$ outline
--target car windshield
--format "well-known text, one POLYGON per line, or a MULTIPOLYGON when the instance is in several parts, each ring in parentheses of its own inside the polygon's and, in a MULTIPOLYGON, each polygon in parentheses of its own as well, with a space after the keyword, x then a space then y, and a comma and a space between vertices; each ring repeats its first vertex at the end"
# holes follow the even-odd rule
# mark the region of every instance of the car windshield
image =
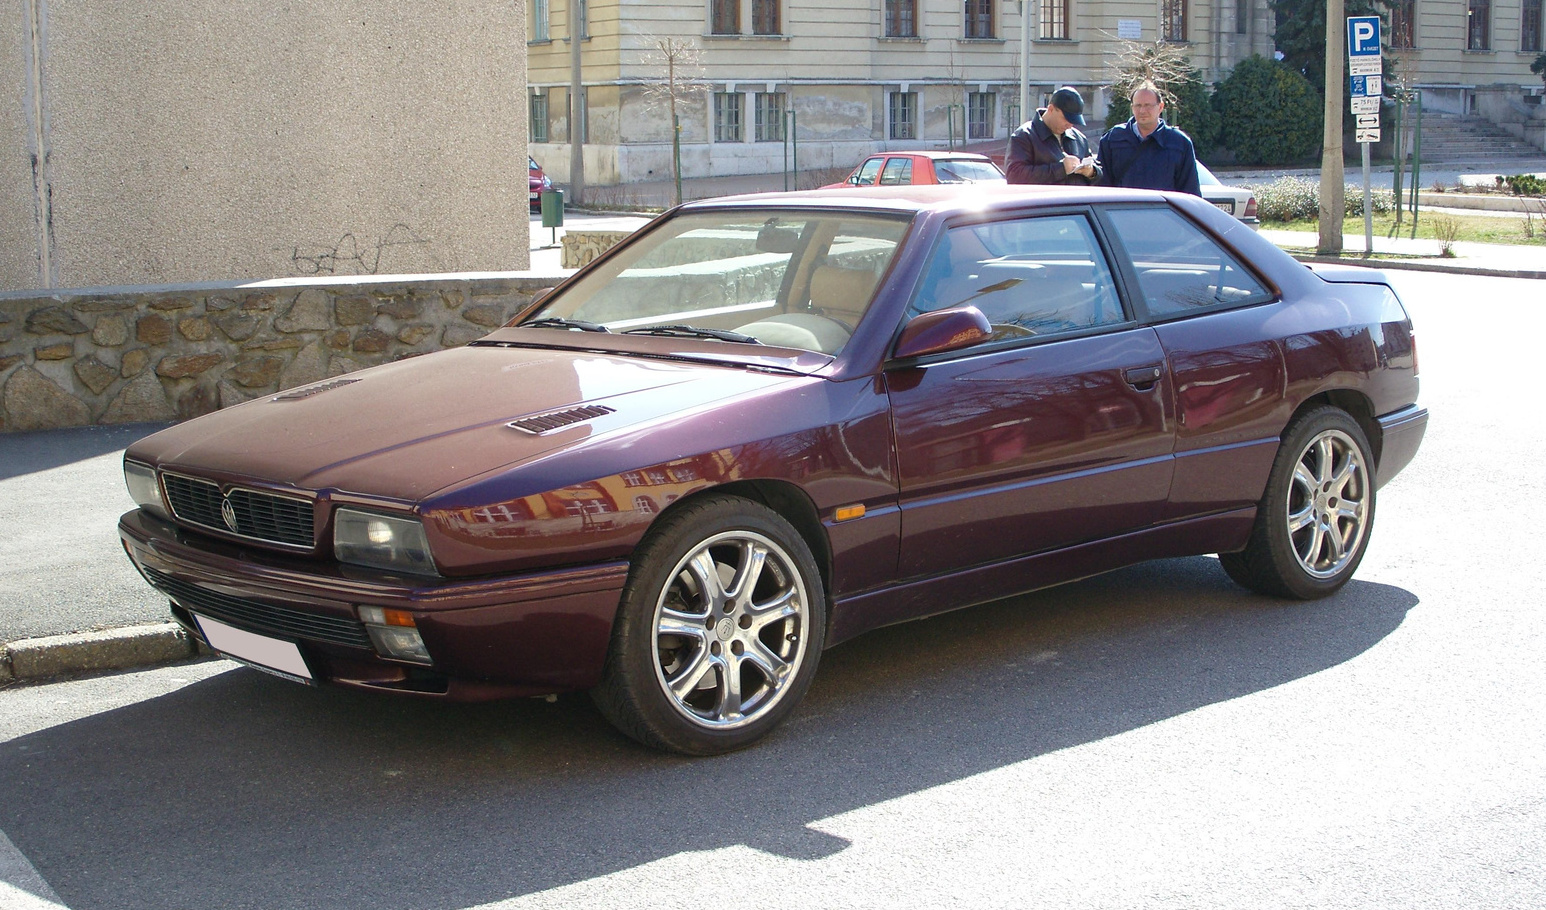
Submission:
POLYGON ((988 182, 1005 183, 1006 179, 1005 175, 989 161, 970 159, 945 159, 935 161, 936 174, 940 183, 945 184, 988 182))
POLYGON ((840 351, 869 305, 880 276, 886 272, 910 222, 908 217, 761 208, 688 213, 670 219, 582 274, 521 324, 563 331, 596 331, 678 335, 734 343, 755 343, 835 354, 840 351))

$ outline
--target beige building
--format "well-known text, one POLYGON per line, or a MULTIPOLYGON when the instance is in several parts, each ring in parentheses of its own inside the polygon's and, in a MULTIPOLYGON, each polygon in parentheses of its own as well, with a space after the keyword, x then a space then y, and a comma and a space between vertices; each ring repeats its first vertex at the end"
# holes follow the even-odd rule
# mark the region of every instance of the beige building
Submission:
POLYGON ((528 264, 527 186, 520 160, 526 143, 525 6, 520 0, 316 0, 301 4, 232 0, 220 4, 141 0, 17 0, 0 7, 0 181, 0 290, 135 285, 314 275, 520 269, 528 264))
POLYGON ((1543 0, 1394 0, 1386 22, 1385 42, 1399 78, 1410 87, 1420 89, 1425 110, 1485 118, 1500 125, 1536 147, 1546 148, 1546 109, 1541 78, 1530 72, 1530 64, 1546 49, 1543 45, 1543 0))
MULTIPOLYGON (((1018 107, 1023 14, 1032 36, 1027 63, 1033 106, 1059 84, 1080 86, 1092 116, 1103 118, 1111 63, 1124 40, 1182 42, 1207 81, 1215 81, 1249 54, 1272 55, 1275 21, 1264 0, 845 0, 587 0, 576 9, 586 21, 582 51, 584 164, 587 184, 599 186, 670 178, 671 126, 664 109, 646 98, 645 85, 663 80, 665 69, 651 49, 664 37, 692 43, 701 54, 701 77, 707 88, 679 110, 684 177, 779 173, 795 151, 785 139, 793 122, 800 170, 848 166, 874 150, 1004 138, 1024 117, 1018 107)), ((1528 71, 1538 45, 1541 0, 1397 0, 1397 27, 1409 28, 1412 40, 1392 53, 1432 107, 1502 119, 1503 108, 1534 109, 1541 81, 1528 71)), ((569 168, 570 0, 532 0, 528 15, 531 152, 556 180, 565 182, 569 168)))
MULTIPOLYGON (((663 37, 687 41, 699 48, 706 91, 679 111, 685 176, 773 173, 784 169, 788 128, 793 122, 801 170, 849 165, 871 151, 1003 138, 1024 119, 1019 104, 1022 14, 1032 31, 1028 67, 1033 106, 1059 84, 1081 86, 1093 117, 1104 116, 1108 64, 1127 39, 1146 43, 1163 38, 1187 44, 1193 62, 1212 80, 1252 53, 1271 54, 1273 21, 1265 0, 907 0, 604 0, 591 0, 577 9, 588 18, 582 50, 584 97, 582 124, 586 183, 604 185, 669 178, 672 128, 662 106, 650 104, 643 87, 664 78, 664 68, 652 50, 663 37)), ((530 0, 529 99, 533 156, 561 183, 569 167, 570 0, 530 0)))

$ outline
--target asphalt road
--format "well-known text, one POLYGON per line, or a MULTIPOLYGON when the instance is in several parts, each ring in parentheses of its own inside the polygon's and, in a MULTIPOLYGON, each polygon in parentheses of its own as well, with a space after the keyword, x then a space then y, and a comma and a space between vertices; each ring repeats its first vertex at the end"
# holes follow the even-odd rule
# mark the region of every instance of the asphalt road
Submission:
POLYGON ((1539 908, 1546 905, 1546 580, 1534 518, 1546 512, 1546 477, 1532 340, 1546 329, 1538 282, 1402 272, 1395 276, 1416 320, 1430 433, 1416 462, 1382 491, 1371 548, 1357 579, 1332 599, 1306 604, 1271 601, 1234 588, 1211 557, 1154 562, 1070 586, 872 633, 826 653, 812 691, 790 722, 756 748, 716 759, 690 760, 649 753, 614 734, 582 697, 455 707, 304 688, 220 661, 0 691, 0 833, 0 906, 23 905, 46 884, 68 908, 220 908, 749 907, 1539 908))

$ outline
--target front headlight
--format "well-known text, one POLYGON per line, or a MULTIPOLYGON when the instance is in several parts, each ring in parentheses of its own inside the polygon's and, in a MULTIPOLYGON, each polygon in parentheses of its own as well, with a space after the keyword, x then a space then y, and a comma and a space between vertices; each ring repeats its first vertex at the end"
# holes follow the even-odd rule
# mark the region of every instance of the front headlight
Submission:
POLYGON ((124 475, 129 494, 139 507, 165 520, 170 518, 169 510, 162 495, 155 471, 152 467, 125 459, 124 464, 124 475))
POLYGON ((338 561, 393 571, 424 575, 438 575, 422 524, 417 519, 339 508, 335 514, 334 553, 338 561))

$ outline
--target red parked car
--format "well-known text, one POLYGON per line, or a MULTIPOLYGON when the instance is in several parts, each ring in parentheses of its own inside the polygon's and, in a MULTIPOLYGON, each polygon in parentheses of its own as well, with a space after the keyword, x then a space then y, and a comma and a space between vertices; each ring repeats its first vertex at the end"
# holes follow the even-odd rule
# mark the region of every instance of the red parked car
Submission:
POLYGON ((1003 172, 988 156, 972 153, 935 151, 877 153, 866 159, 843 182, 827 185, 822 189, 862 186, 923 185, 981 183, 1007 183, 1003 172))
POLYGON ((475 699, 588 690, 603 713, 628 735, 658 748, 703 755, 748 746, 796 709, 826 648, 869 630, 1156 558, 1217 552, 1228 575, 1252 590, 1288 599, 1326 596, 1350 580, 1371 539, 1378 489, 1413 458, 1425 430, 1412 326, 1396 294, 1376 270, 1304 266, 1199 197, 1113 189, 904 187, 724 198, 687 204, 655 220, 502 328, 467 346, 384 365, 230 407, 143 438, 125 452, 126 482, 139 507, 120 519, 122 545, 146 579, 170 598, 173 617, 217 651, 290 679, 423 697, 475 699))
POLYGON ((529 184, 530 206, 533 211, 540 211, 540 197, 542 192, 552 189, 553 185, 551 179, 544 174, 542 167, 529 155, 529 184))

